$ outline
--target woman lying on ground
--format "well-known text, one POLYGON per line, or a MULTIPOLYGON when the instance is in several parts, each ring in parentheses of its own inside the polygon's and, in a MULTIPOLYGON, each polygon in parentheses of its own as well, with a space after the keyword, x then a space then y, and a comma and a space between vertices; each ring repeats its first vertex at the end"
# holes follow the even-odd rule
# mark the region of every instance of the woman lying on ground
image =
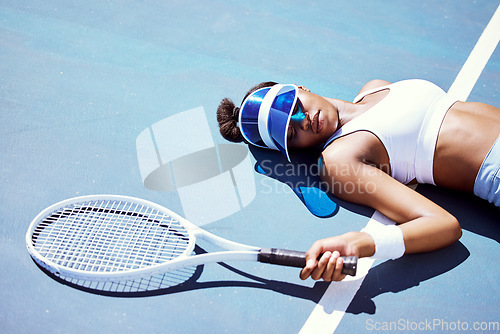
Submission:
POLYGON ((322 181, 337 198, 374 208, 398 224, 375 230, 366 229, 316 241, 307 253, 307 264, 300 274, 301 279, 342 280, 345 276, 340 273, 343 265, 341 256, 356 255, 360 257, 397 258, 406 253, 428 252, 445 247, 457 241, 461 236, 461 228, 456 218, 439 206, 406 185, 428 183, 451 189, 470 192, 500 207, 500 109, 486 104, 457 101, 434 84, 424 80, 408 80, 392 83, 375 79, 366 84, 352 103, 315 94, 305 87, 288 84, 283 85, 272 82, 261 83, 248 92, 239 108, 229 99, 223 99, 216 112, 222 136, 232 142, 244 142, 258 146, 279 150, 290 160, 289 150, 321 147, 319 162, 322 181))

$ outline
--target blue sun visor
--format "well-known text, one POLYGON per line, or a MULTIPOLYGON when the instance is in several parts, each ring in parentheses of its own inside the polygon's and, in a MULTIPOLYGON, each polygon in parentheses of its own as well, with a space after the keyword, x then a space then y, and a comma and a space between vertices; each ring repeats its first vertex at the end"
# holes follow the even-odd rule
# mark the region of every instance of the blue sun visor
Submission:
POLYGON ((260 89, 254 92, 244 100, 241 106, 238 125, 245 139, 255 146, 273 149, 281 151, 287 158, 290 161, 287 145, 287 135, 290 118, 297 102, 297 95, 298 89, 296 85, 288 84, 278 84, 273 86, 260 89))

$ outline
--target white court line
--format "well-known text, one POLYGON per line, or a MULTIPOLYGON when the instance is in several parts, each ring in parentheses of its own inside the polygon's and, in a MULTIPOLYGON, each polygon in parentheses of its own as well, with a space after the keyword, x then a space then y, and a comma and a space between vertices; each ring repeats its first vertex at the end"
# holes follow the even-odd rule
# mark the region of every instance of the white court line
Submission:
POLYGON ((495 12, 492 18, 480 37, 474 48, 468 58, 449 90, 448 94, 453 96, 462 101, 466 101, 484 68, 500 40, 500 5, 495 12))
MULTIPOLYGON (((352 279, 347 279, 341 282, 333 282, 331 283, 298 334, 333 334, 344 315, 346 310, 362 283, 366 274, 371 267, 374 261, 373 259, 360 259, 359 268, 361 277, 356 277, 352 279)), ((479 39, 448 92, 459 100, 466 101, 471 91, 492 54, 499 42, 500 36, 500 5, 485 29, 479 39)), ((368 224, 388 218, 376 211, 371 218, 368 224)))

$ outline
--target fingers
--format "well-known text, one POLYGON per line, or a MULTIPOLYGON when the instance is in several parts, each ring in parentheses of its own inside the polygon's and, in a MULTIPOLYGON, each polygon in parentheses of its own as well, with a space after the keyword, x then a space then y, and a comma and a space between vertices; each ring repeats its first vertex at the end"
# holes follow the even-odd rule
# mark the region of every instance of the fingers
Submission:
POLYGON ((322 243, 320 241, 316 241, 306 253, 306 266, 302 269, 300 274, 299 277, 303 280, 304 280, 311 276, 311 275, 316 268, 318 263, 317 260, 321 253, 322 253, 323 249, 322 243))
POLYGON ((346 275, 342 273, 343 265, 343 260, 339 255, 335 261, 335 268, 331 278, 332 281, 339 281, 343 280, 346 276, 346 275))
POLYGON ((311 274, 316 267, 316 261, 314 258, 310 258, 312 259, 307 260, 306 265, 301 271, 299 277, 301 278, 299 279, 305 280, 310 277, 311 274))
POLYGON ((318 261, 313 258, 308 259, 306 266, 300 273, 300 278, 304 280, 310 277, 314 280, 318 280, 322 279, 325 281, 339 281, 344 279, 347 275, 342 274, 343 260, 340 256, 340 252, 336 251, 333 252, 327 251, 321 257, 318 261))
POLYGON ((330 259, 332 259, 332 254, 330 251, 326 251, 321 257, 316 268, 312 271, 311 278, 315 280, 318 280, 324 277, 326 277, 327 273, 329 272, 331 268, 330 259))
POLYGON ((342 274, 343 265, 343 261, 340 257, 340 252, 344 255, 358 255, 356 250, 349 244, 348 234, 340 236, 332 237, 316 241, 306 253, 306 265, 302 270, 299 277, 304 280, 310 277, 315 280, 338 281, 345 279, 346 275, 342 274))

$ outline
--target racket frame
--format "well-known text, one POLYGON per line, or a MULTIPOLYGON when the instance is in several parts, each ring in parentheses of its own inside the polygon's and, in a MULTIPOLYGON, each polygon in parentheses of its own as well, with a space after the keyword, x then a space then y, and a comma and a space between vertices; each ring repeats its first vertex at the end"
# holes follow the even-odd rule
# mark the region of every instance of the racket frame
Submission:
POLYGON ((218 236, 198 227, 181 216, 162 206, 149 201, 133 197, 118 195, 90 195, 67 199, 51 205, 38 214, 31 223, 26 234, 26 244, 28 251, 37 264, 57 276, 62 276, 77 279, 96 281, 108 281, 127 280, 152 276, 186 267, 202 265, 208 263, 232 261, 257 261, 260 248, 228 240, 218 236), (71 205, 95 201, 107 201, 105 200, 120 201, 146 206, 168 215, 178 221, 186 230, 189 236, 189 242, 185 251, 175 258, 166 262, 141 268, 108 272, 94 272, 70 268, 58 264, 46 258, 34 247, 32 239, 35 229, 46 217, 63 208, 71 205), (197 239, 205 240, 223 249, 223 251, 192 255, 197 239))

